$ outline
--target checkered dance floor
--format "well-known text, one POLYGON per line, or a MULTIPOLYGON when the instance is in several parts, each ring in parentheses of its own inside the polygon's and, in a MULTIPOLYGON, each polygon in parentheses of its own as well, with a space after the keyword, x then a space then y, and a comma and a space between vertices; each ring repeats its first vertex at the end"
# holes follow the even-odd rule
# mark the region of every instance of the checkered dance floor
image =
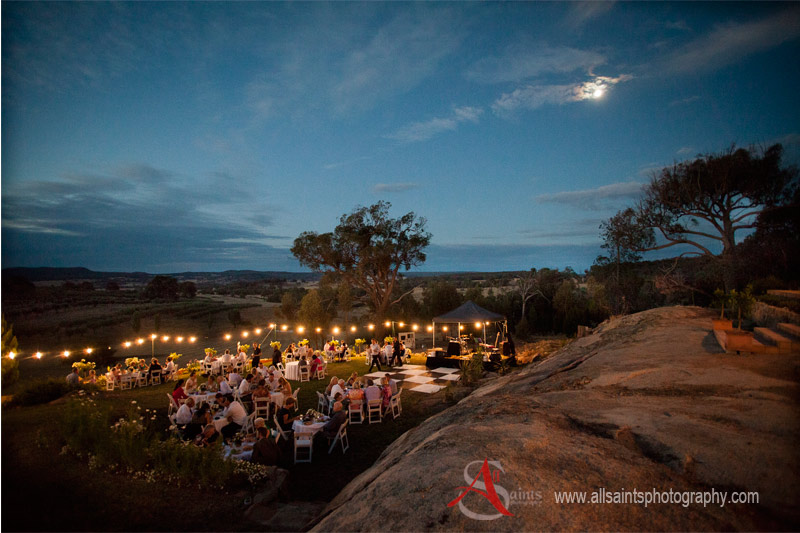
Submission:
POLYGON ((459 370, 454 368, 443 368, 429 369, 422 365, 412 365, 406 364, 401 367, 397 367, 387 368, 383 365, 384 371, 365 374, 366 377, 375 378, 383 378, 388 372, 390 377, 398 382, 398 386, 402 386, 404 390, 409 390, 417 392, 431 394, 437 392, 446 386, 448 382, 454 382, 460 379, 459 370))

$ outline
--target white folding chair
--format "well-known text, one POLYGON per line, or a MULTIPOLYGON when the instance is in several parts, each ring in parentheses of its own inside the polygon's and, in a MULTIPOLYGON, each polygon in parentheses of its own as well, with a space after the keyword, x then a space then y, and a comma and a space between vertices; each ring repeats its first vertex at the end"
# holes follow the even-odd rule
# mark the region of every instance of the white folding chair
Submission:
POLYGON ((254 412, 258 417, 262 417, 266 419, 269 418, 271 399, 266 397, 259 397, 253 400, 254 408, 254 412))
POLYGON ((367 411, 368 419, 370 424, 382 422, 381 415, 381 409, 382 399, 370 400, 372 401, 367 402, 367 411))
POLYGON ((285 368, 282 362, 278 362, 276 366, 276 368, 282 372, 283 373, 285 373, 285 368))
POLYGON ((327 399, 324 394, 323 395, 320 391, 316 391, 317 397, 318 397, 318 401, 317 410, 322 413, 326 412, 327 406, 327 399))
POLYGON ((340 427, 338 432, 335 438, 333 439, 328 451, 329 454, 331 454, 337 442, 341 443, 343 454, 349 449, 349 440, 347 436, 346 429, 347 423, 348 425, 348 420, 345 420, 340 427))
POLYGON ((300 409, 299 404, 299 400, 298 396, 300 388, 299 386, 298 388, 293 391, 292 397, 294 398, 295 402, 295 408, 299 410, 300 409))
POLYGON ((161 384, 162 382, 162 371, 160 370, 156 370, 151 373, 150 382, 151 385, 161 384))
POLYGON ((125 375, 121 376, 120 385, 120 389, 123 390, 132 389, 133 385, 133 380, 134 376, 130 374, 125 375))
POLYGON ((305 366, 300 366, 299 368, 299 372, 300 382, 305 382, 310 381, 310 377, 309 376, 310 372, 308 367, 307 365, 305 366))
POLYGON ((135 380, 135 385, 138 387, 148 386, 147 377, 147 376, 145 372, 140 372, 136 375, 135 380))
POLYGON ((168 416, 170 416, 176 413, 179 408, 178 404, 177 403, 172 395, 168 393, 165 394, 168 398, 169 403, 168 410, 168 416))
POLYGON ((240 431, 241 433, 246 434, 250 433, 254 431, 254 421, 256 417, 256 413, 254 412, 247 416, 245 423, 240 431))
POLYGON ((363 424, 362 400, 355 400, 351 401, 348 407, 348 419, 351 424, 363 424))
MULTIPOLYGON (((283 438, 285 440, 290 440, 289 433, 289 432, 283 430, 280 424, 276 413, 274 416, 273 414, 273 421, 279 434, 279 438, 283 438)), ((277 441, 279 439, 276 439, 276 443, 277 441)))
POLYGON ((400 402, 401 398, 400 397, 403 389, 399 389, 397 393, 391 397, 389 407, 387 413, 390 411, 394 420, 399 417, 402 411, 400 402))
POLYGON ((106 374, 106 390, 109 391, 113 391, 114 389, 114 379, 113 374, 108 373, 110 374, 106 374))
POLYGON ((313 440, 313 433, 303 432, 299 433, 295 432, 294 437, 294 463, 303 462, 312 462, 313 440), (307 449, 307 458, 303 459, 298 459, 298 451, 307 449))

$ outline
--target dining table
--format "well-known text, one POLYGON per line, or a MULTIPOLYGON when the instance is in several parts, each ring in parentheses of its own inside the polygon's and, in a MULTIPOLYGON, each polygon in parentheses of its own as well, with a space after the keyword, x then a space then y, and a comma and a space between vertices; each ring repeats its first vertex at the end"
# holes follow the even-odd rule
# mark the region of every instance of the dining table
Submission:
POLYGON ((285 376, 287 380, 299 381, 300 377, 299 366, 299 361, 287 362, 285 369, 285 376))
POLYGON ((292 427, 293 431, 297 434, 304 433, 308 433, 312 438, 317 433, 322 430, 323 427, 328 420, 328 417, 326 416, 323 421, 307 423, 301 420, 294 420, 292 427))

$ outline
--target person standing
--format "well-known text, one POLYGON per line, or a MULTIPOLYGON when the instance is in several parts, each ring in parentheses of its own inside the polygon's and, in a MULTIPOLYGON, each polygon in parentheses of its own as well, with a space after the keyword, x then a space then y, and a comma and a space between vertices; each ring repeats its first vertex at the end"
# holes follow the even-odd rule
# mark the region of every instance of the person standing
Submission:
POLYGON ((254 349, 251 364, 251 368, 253 371, 257 368, 259 364, 262 351, 259 343, 254 343, 254 349))
POLYGON ((397 366, 402 366, 403 362, 402 361, 402 345, 399 339, 395 339, 393 347, 392 357, 389 366, 395 366, 395 359, 397 362, 397 366))
POLYGON ((378 371, 381 371, 380 359, 381 349, 376 339, 373 338, 369 348, 369 353, 371 358, 371 362, 369 372, 373 371, 372 370, 373 366, 377 365, 378 371))

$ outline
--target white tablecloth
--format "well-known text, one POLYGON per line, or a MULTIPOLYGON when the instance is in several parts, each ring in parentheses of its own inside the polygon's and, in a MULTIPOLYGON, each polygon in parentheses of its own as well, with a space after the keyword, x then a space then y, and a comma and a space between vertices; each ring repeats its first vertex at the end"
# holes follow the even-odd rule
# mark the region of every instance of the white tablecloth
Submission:
POLYGON ((195 406, 198 407, 202 402, 206 402, 210 404, 215 401, 215 393, 201 393, 197 394, 191 394, 187 396, 195 400, 195 406))
POLYGON ((313 437, 317 432, 321 431, 326 422, 314 422, 309 425, 305 425, 305 423, 301 420, 294 420, 292 428, 295 433, 310 433, 313 437))
POLYGON ((286 379, 290 380, 299 381, 300 377, 299 368, 299 361, 294 361, 292 362, 287 362, 285 370, 286 370, 285 375, 286 379))

